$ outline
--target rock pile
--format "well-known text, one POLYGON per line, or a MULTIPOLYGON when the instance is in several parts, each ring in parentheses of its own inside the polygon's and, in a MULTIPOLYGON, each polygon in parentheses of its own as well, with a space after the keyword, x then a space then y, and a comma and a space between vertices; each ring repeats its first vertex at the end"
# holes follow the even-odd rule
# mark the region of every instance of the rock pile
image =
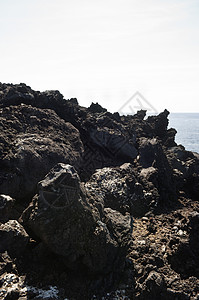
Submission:
POLYGON ((131 236, 132 231, 130 215, 124 216, 117 211, 110 208, 105 208, 103 201, 97 194, 91 194, 81 182, 76 170, 70 165, 58 164, 49 172, 43 180, 39 182, 38 190, 38 194, 34 197, 32 202, 22 216, 33 231, 45 244, 51 251, 63 257, 63 260, 67 267, 78 270, 83 268, 88 272, 93 274, 102 273, 104 274, 123 269, 124 260, 131 236))
POLYGON ((146 118, 146 111, 140 111, 135 115, 121 116, 117 113, 112 114, 98 104, 92 103, 89 108, 79 106, 76 99, 65 100, 58 91, 37 92, 24 84, 0 84, 0 271, 1 299, 31 299, 42 299, 43 295, 49 299, 103 299, 119 299, 123 297, 130 299, 199 299, 199 241, 198 237, 199 221, 199 154, 186 151, 184 147, 175 143, 175 129, 168 129, 168 111, 146 118))

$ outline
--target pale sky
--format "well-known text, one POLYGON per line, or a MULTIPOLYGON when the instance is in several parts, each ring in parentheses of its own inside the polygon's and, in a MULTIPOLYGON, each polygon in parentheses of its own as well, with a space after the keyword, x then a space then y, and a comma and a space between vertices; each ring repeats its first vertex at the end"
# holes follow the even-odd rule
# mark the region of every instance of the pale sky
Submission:
POLYGON ((81 105, 89 106, 91 102, 97 102, 111 111, 116 111, 138 90, 159 112, 166 108, 172 112, 199 112, 199 0, 79 0, 0 0, 0 81, 7 83, 18 83, 23 82, 37 90, 58 89, 66 99, 76 97, 81 105))

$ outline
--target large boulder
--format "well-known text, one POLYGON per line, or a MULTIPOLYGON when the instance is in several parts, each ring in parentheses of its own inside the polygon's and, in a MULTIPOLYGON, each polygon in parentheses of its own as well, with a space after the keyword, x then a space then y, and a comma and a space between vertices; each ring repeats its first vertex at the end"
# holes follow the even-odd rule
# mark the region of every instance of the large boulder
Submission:
POLYGON ((85 183, 86 188, 97 198, 98 196, 103 202, 105 207, 111 208, 120 212, 124 215, 128 213, 134 217, 143 216, 150 210, 153 210, 156 206, 160 198, 157 190, 153 184, 137 175, 137 171, 133 165, 129 163, 125 163, 118 167, 108 167, 101 169, 97 170, 91 177, 89 181, 85 183))
POLYGON ((83 146, 77 129, 69 123, 67 123, 56 115, 56 113, 50 110, 43 110, 23 104, 15 107, 13 106, 7 107, 0 110, 0 129, 1 133, 0 142, 0 193, 6 194, 16 198, 31 198, 35 193, 37 184, 57 162, 61 162, 70 163, 78 167, 83 150, 83 146))
POLYGON ((39 194, 34 197, 32 202, 22 216, 24 222, 43 242, 51 251, 63 257, 65 264, 69 267, 75 269, 80 268, 84 268, 92 273, 108 273, 112 271, 120 271, 123 267, 127 249, 131 240, 131 233, 132 227, 130 215, 123 215, 117 211, 110 208, 105 209, 103 201, 99 195, 90 192, 82 182, 73 166, 59 163, 53 168, 39 184, 38 188, 39 194))

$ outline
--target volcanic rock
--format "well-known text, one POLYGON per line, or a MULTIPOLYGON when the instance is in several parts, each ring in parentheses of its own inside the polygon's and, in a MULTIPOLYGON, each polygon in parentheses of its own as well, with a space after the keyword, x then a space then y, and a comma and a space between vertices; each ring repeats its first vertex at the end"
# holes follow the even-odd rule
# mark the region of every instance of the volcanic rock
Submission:
POLYGON ((165 201, 172 198, 175 198, 176 188, 172 170, 169 164, 166 156, 163 150, 161 143, 155 138, 151 139, 144 138, 140 138, 139 157, 138 161, 139 165, 143 167, 141 174, 145 174, 145 178, 149 181, 152 182, 157 189, 159 193, 161 200, 165 201), (146 173, 146 169, 148 169, 147 176, 146 173), (153 167, 153 172, 151 171, 153 167))
POLYGON ((15 200, 9 196, 7 195, 0 195, 0 222, 4 223, 5 222, 9 221, 11 219, 16 215, 13 207, 14 207, 15 200))
POLYGON ((71 124, 61 120, 52 110, 43 110, 24 105, 20 106, 3 108, 0 112, 0 129, 1 133, 0 144, 0 162, 1 166, 0 175, 0 192, 11 196, 17 199, 23 199, 30 198, 35 194, 37 184, 56 163, 61 162, 71 163, 78 166, 83 149, 82 143, 80 139, 78 130, 74 128, 71 124))
POLYGON ((15 257, 21 255, 24 251, 29 239, 28 235, 22 226, 15 220, 9 220, 8 222, 0 225, 0 241, 1 239, 0 248, 0 252, 8 251, 10 255, 15 257))
POLYGON ((168 129, 168 111, 146 118, 146 111, 142 110, 133 115, 121 116, 117 113, 110 113, 98 103, 92 103, 89 108, 80 106, 76 98, 66 100, 59 91, 35 91, 25 84, 0 84, 0 222, 1 246, 0 257, 0 297, 7 299, 27 298, 74 299, 166 299, 190 299, 195 300, 199 298, 199 243, 198 239, 199 187, 199 154, 188 151, 181 145, 177 145, 175 141, 176 130, 172 128, 168 129))
POLYGON ((119 167, 109 167, 97 170, 91 177, 89 181, 86 183, 86 187, 91 193, 96 195, 96 198, 100 196, 103 201, 105 207, 109 207, 122 213, 123 214, 128 213, 133 216, 144 216, 147 211, 154 208, 155 203, 159 201, 159 195, 157 191, 152 184, 147 184, 145 187, 143 180, 136 176, 136 173, 133 165, 129 163, 125 163, 119 167))
POLYGON ((75 269, 83 267, 93 273, 107 273, 111 271, 118 271, 122 269, 124 262, 127 248, 131 239, 131 219, 129 215, 124 216, 120 213, 109 208, 104 209, 104 204, 97 195, 90 195, 86 188, 81 182, 76 170, 70 165, 57 164, 38 185, 39 194, 35 196, 32 202, 22 217, 27 224, 33 231, 48 247, 53 252, 64 257, 65 264, 69 267, 75 269))

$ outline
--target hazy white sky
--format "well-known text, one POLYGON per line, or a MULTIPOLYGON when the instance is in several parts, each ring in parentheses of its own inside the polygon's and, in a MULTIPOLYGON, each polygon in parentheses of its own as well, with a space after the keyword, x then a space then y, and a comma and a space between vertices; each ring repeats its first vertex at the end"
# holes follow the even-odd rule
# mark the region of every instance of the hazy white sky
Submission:
POLYGON ((24 82, 37 90, 58 89, 67 98, 76 97, 81 105, 88 106, 92 101, 97 102, 112 111, 116 111, 137 91, 141 92, 148 101, 159 111, 165 108, 173 112, 199 112, 199 0, 80 0, 0 0, 0 82, 17 83, 24 82))

